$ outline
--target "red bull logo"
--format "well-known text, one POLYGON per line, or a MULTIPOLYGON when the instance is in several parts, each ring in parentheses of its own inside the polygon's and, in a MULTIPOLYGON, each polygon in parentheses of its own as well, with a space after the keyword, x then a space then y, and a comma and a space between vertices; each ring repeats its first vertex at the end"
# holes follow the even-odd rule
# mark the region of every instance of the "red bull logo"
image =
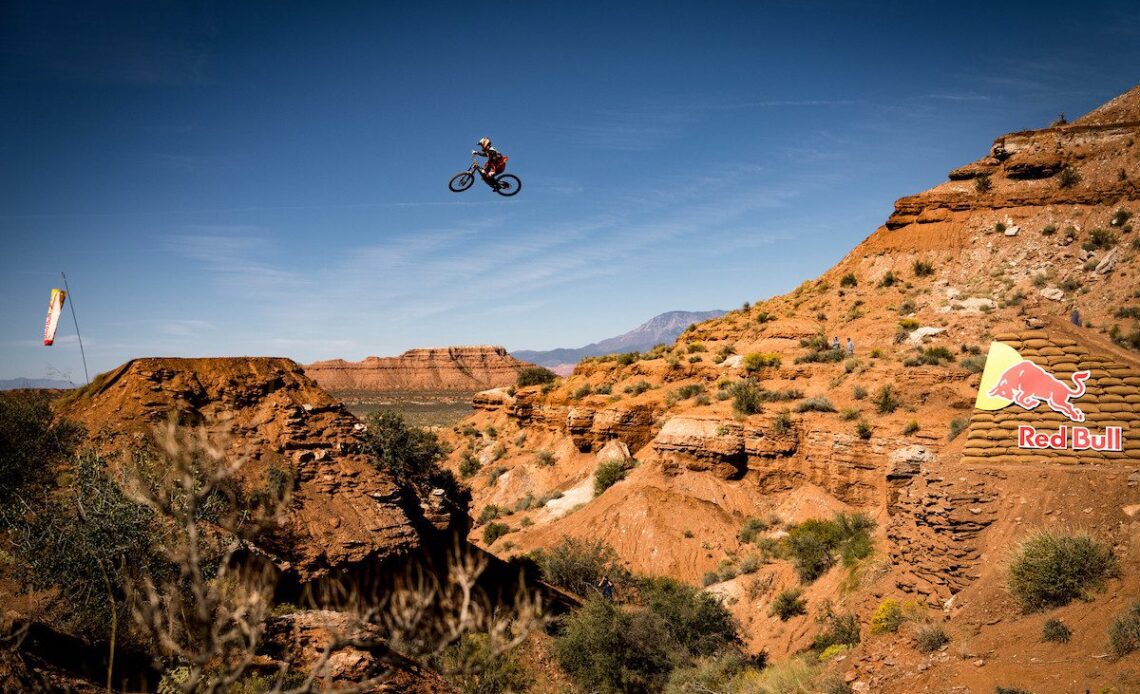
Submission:
POLYGON ((997 384, 988 392, 988 396, 1011 401, 1028 410, 1033 410, 1044 401, 1054 411, 1063 415, 1075 422, 1082 422, 1086 419, 1084 413, 1069 401, 1082 397, 1086 391, 1086 382, 1092 373, 1088 370, 1076 372, 1072 375, 1073 386, 1069 386, 1031 361, 1023 360, 1004 371, 999 377, 997 384))
POLYGON ((1106 427, 1103 432, 1095 432, 1086 427, 1075 425, 1085 421, 1086 415, 1075 402, 1085 395, 1091 372, 1086 370, 1074 372, 1068 381, 1060 379, 1039 365, 1023 357, 1011 347, 999 342, 993 342, 990 347, 975 407, 984 410, 998 410, 1014 404, 1028 411, 1037 410, 1042 403, 1075 424, 1062 426, 1052 430, 1042 431, 1030 425, 1019 425, 1017 432, 1019 449, 1034 449, 1116 451, 1123 451, 1123 432, 1121 427, 1106 427))

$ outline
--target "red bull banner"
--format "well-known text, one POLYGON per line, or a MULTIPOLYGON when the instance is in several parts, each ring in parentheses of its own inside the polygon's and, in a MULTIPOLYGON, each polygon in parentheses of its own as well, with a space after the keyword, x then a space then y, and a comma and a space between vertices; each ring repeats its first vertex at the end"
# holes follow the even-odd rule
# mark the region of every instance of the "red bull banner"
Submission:
POLYGON ((1078 424, 1085 422, 1085 415, 1077 401, 1086 394, 1086 384, 1092 373, 1088 370, 1076 371, 1066 380, 1062 380, 1041 366, 1023 357, 1013 348, 1001 342, 991 342, 975 406, 979 409, 993 411, 1013 406, 1032 411, 1044 406, 1068 419, 1072 424, 1049 430, 1041 430, 1029 425, 1019 425, 1017 433, 1018 447, 1023 449, 1086 450, 1119 452, 1123 450, 1123 427, 1109 426, 1098 432, 1078 424))
POLYGON ((44 345, 49 346, 53 344, 64 304, 66 300, 66 291, 56 288, 52 288, 47 316, 45 324, 44 339, 44 345))

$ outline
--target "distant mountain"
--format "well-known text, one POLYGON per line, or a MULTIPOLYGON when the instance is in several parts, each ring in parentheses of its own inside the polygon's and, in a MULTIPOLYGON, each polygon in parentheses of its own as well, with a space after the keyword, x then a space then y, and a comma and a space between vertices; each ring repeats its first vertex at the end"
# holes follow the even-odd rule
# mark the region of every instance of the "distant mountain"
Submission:
POLYGON ((68 389, 75 388, 77 385, 69 381, 57 379, 49 379, 15 378, 17 379, 0 380, 0 391, 4 390, 23 389, 31 388, 38 389, 68 389))
POLYGON ((672 311, 660 314, 626 333, 578 348, 561 348, 543 351, 523 350, 511 352, 515 358, 566 373, 583 357, 647 350, 658 344, 671 343, 690 325, 721 316, 725 311, 712 310, 708 311, 672 311))

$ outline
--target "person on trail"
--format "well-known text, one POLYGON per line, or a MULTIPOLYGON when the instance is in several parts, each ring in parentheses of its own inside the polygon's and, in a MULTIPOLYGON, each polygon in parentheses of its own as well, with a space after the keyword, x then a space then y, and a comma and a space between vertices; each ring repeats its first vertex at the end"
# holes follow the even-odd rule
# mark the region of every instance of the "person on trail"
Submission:
POLYGON ((838 352, 841 348, 840 345, 840 341, 838 336, 833 336, 832 346, 831 344, 833 350, 838 352))
POLYGON ((598 587, 603 597, 608 600, 612 600, 614 592, 614 585, 607 576, 603 576, 599 582, 598 587))
POLYGON ((848 336, 846 343, 846 351, 849 356, 854 356, 854 343, 852 338, 848 336))
POLYGON ((485 157, 487 160, 486 166, 479 170, 485 181, 493 188, 498 188, 499 186, 494 177, 504 171, 508 157, 497 150, 492 146, 491 141, 488 137, 483 137, 478 142, 480 149, 472 152, 473 155, 485 157))

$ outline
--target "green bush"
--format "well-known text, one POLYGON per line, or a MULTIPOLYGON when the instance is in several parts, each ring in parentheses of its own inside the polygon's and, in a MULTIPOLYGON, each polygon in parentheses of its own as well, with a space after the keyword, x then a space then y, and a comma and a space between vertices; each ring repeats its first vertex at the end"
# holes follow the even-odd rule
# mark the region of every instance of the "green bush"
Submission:
POLYGON ((680 400, 683 400, 695 397, 705 393, 705 386, 699 383, 682 385, 676 392, 677 396, 680 400))
POLYGON ((780 592, 772 601, 770 610, 770 614, 779 617, 781 621, 786 621, 794 616, 807 614, 806 602, 801 596, 801 592, 797 587, 780 592))
POLYGON ((663 578, 645 580, 640 589, 643 606, 626 610, 599 596, 591 596, 581 608, 567 617, 562 634, 555 639, 555 653, 560 665, 581 689, 593 692, 644 694, 661 691, 674 668, 691 666, 694 658, 722 653, 739 643, 736 624, 729 613, 714 597, 672 579, 663 578))
POLYGON ((1114 214, 1110 225, 1119 227, 1124 225, 1131 217, 1131 213, 1123 208, 1119 208, 1114 214))
POLYGON ((624 479, 628 472, 629 467, 625 461, 617 460, 612 460, 601 463, 596 470, 594 477, 594 495, 598 496, 618 482, 624 479))
POLYGON ((901 405, 901 401, 895 393, 891 385, 883 385, 880 389, 875 397, 872 401, 875 406, 879 414, 890 414, 897 410, 901 405))
POLYGON ((867 389, 861 386, 855 386, 853 389, 853 398, 856 400, 862 400, 866 398, 868 394, 867 389))
POLYGON ((882 601, 876 608, 872 616, 870 624, 872 634, 897 632, 905 619, 905 615, 901 604, 895 599, 889 598, 882 601))
POLYGON ((7 511, 17 499, 42 489, 52 481, 54 468, 72 455, 84 436, 82 427, 63 421, 54 424, 49 399, 45 396, 22 393, 0 393, 0 526, 7 511))
POLYGON ((968 427, 969 421, 963 418, 953 418, 949 425, 948 440, 953 440, 963 431, 968 427))
POLYGON ((1109 631, 1109 643, 1112 653, 1117 657, 1122 657, 1140 649, 1140 599, 1132 603, 1126 610, 1116 617, 1109 631))
POLYGON ((801 581, 807 583, 813 581, 835 564, 837 552, 849 566, 869 555, 873 549, 869 532, 874 528, 874 522, 863 514, 853 514, 839 513, 832 519, 810 519, 792 527, 784 539, 785 550, 801 581))
POLYGON ((477 524, 483 524, 501 517, 504 513, 504 509, 496 504, 487 504, 482 510, 477 520, 477 524))
POLYGON ((831 413, 836 412, 836 408, 826 396, 815 396, 796 404, 795 411, 800 413, 809 412, 816 412, 831 413))
POLYGON ((1042 530, 1028 537, 1014 550, 1009 569, 1008 585, 1011 593, 1024 612, 1038 611, 1046 608, 1066 605, 1074 599, 1086 597, 1089 591, 1102 587, 1105 579, 1115 574, 1118 565, 1111 549, 1087 535, 1068 535, 1042 530))
POLYGON ((1073 167, 1066 165, 1060 172, 1058 175, 1058 182, 1061 188, 1071 188, 1078 184, 1082 178, 1079 172, 1073 167))
POLYGON ((629 573, 619 562, 618 556, 612 548, 600 540, 578 539, 566 536, 556 546, 539 550, 534 554, 534 558, 545 581, 583 597, 593 594, 593 589, 603 576, 608 576, 617 587, 628 584, 631 578, 629 573))
POLYGON ((482 468, 482 464, 478 460, 469 450, 462 455, 459 466, 459 470, 461 477, 468 478, 474 475, 482 468))
POLYGON ((553 452, 546 450, 541 450, 536 452, 535 457, 535 464, 541 467, 550 467, 554 465, 556 460, 553 452))
POLYGON ((977 193, 985 193, 991 190, 992 184, 990 174, 986 173, 981 173, 974 178, 974 186, 977 193))
POLYGON ((489 546, 493 545, 495 541, 504 535, 508 534, 511 530, 509 526, 503 523, 495 522, 491 522, 484 526, 483 531, 483 541, 489 546))
POLYGON ((1118 241, 1117 235, 1110 230, 1100 228, 1096 228, 1090 231, 1089 240, 1082 244, 1082 248, 1087 251, 1109 249, 1115 246, 1118 241))
POLYGON ((618 354, 616 358, 616 363, 621 366, 629 366, 641 359, 642 355, 637 352, 618 354))
POLYGON ((1055 234, 1057 230, 1055 225, 1050 224, 1044 227, 1041 232, 1043 236, 1051 236, 1055 234))
POLYGON ((893 271, 888 271, 881 279, 877 286, 880 288, 885 288, 894 286, 899 281, 893 271))
POLYGON ((1044 621, 1042 632, 1042 639, 1047 642, 1068 643, 1071 638, 1072 632, 1065 624, 1058 620, 1052 618, 1044 621))
POLYGON ((909 332, 917 329, 920 325, 918 320, 911 318, 903 318, 898 321, 899 327, 909 332))
POLYGON ((558 376, 551 371, 542 367, 533 366, 521 369, 517 375, 516 382, 516 387, 524 387, 536 385, 542 385, 552 383, 558 376))
POLYGON ((847 273, 840 279, 840 287, 846 288, 851 287, 857 287, 857 280, 856 276, 852 273, 847 273))
POLYGON ((860 630, 857 618, 852 614, 839 614, 832 611, 830 604, 825 604, 820 620, 825 625, 823 630, 817 634, 813 640, 811 648, 818 653, 837 645, 855 646, 860 640, 860 630))
POLYGON ((937 625, 928 625, 921 628, 916 632, 915 637, 916 648, 922 653, 927 654, 932 653, 940 649, 950 641, 950 638, 942 626, 937 625))
POLYGON ((437 670, 447 673, 446 680, 462 694, 503 694, 524 692, 532 685, 534 678, 519 660, 517 655, 511 651, 500 653, 494 648, 488 635, 483 633, 470 633, 465 635, 455 644, 448 647, 432 663, 437 670))
POLYGON ((913 268, 914 273, 916 277, 927 277, 933 274, 934 270, 932 263, 921 261, 915 261, 913 268))
POLYGON ((982 373, 986 362, 986 357, 979 355, 972 355, 962 360, 961 366, 972 373, 982 373))
POLYGON ((730 389, 733 400, 733 410, 742 415, 750 415, 759 413, 763 411, 763 390, 753 382, 749 380, 734 384, 730 389))
POLYGON ((572 396, 575 399, 580 399, 587 396, 591 394, 592 390, 590 384, 583 384, 573 391, 572 396))
POLYGON ((856 435, 862 440, 870 440, 873 434, 873 428, 865 421, 859 421, 856 425, 856 435))
POLYGON ((400 484, 408 484, 422 489, 443 488, 453 500, 466 496, 459 491, 459 485, 450 471, 445 470, 438 465, 448 455, 448 450, 435 433, 427 430, 408 426, 401 414, 388 410, 380 410, 370 415, 367 420, 365 451, 372 459, 374 466, 388 473, 400 484))
POLYGON ((914 435, 916 433, 920 430, 920 425, 916 420, 912 420, 906 424, 903 430, 903 435, 908 436, 914 435))
POLYGON ((738 534, 738 539, 744 543, 750 543, 754 541, 759 533, 769 530, 770 525, 764 520, 756 517, 751 517, 746 519, 741 529, 738 534))
POLYGON ((792 418, 789 412, 786 410, 779 412, 773 420, 773 428, 776 433, 783 434, 790 432, 794 425, 792 418))
POLYGON ((750 353, 744 356, 743 363, 744 369, 749 372, 754 372, 769 367, 779 367, 782 359, 778 353, 750 353))
POLYGON ((840 417, 845 421, 853 421, 860 417, 860 412, 859 408, 849 407, 840 411, 840 417))
POLYGON ((622 390, 627 394, 633 395, 635 396, 650 390, 652 387, 646 380, 640 380, 626 387, 622 390))

